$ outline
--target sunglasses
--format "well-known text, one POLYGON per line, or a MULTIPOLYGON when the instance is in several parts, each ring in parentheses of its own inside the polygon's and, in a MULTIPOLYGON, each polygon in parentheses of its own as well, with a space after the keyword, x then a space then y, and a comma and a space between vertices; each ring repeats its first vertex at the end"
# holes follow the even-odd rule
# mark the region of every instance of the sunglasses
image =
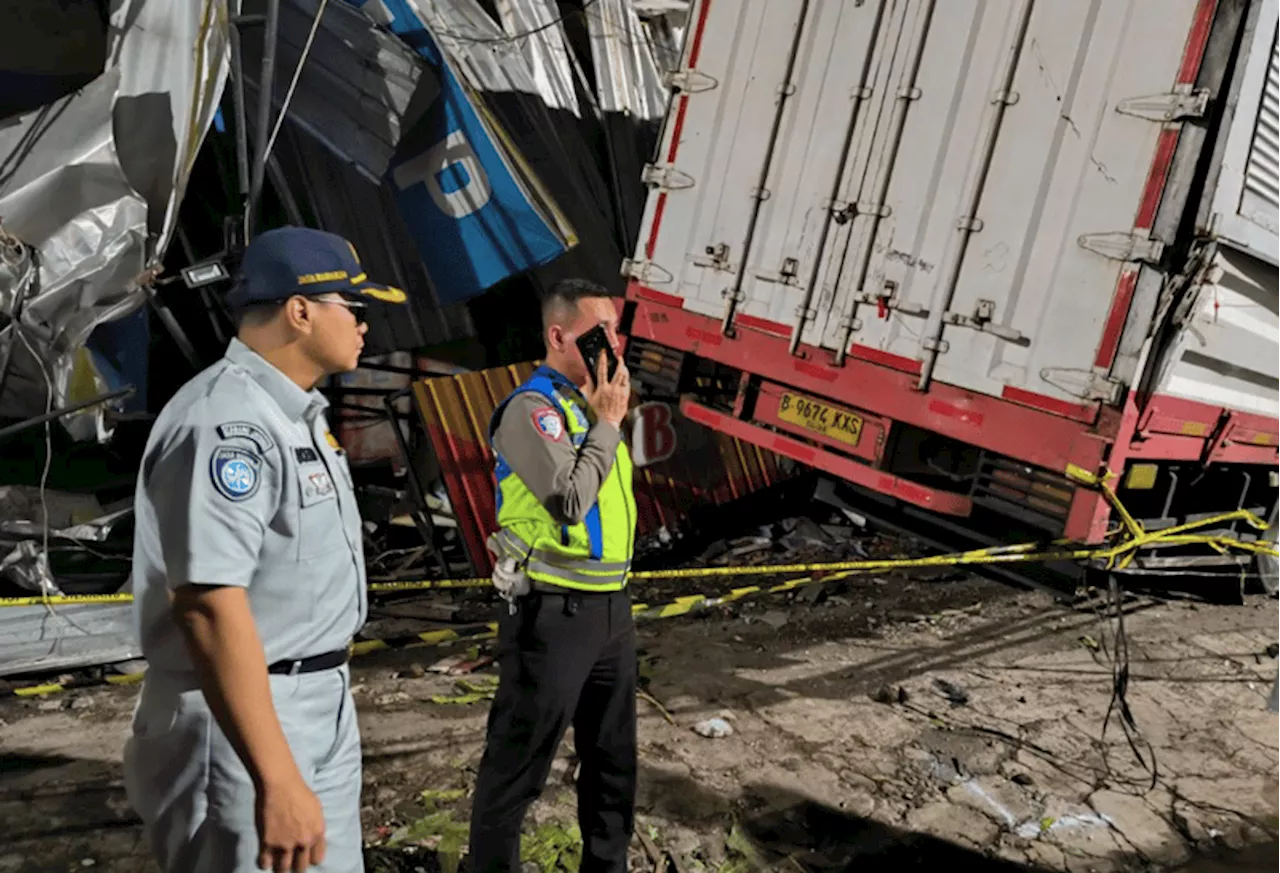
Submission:
POLYGON ((352 314, 357 324, 363 324, 366 319, 367 304, 363 302, 354 301, 343 299, 335 299, 313 298, 313 302, 343 306, 347 308, 352 314))

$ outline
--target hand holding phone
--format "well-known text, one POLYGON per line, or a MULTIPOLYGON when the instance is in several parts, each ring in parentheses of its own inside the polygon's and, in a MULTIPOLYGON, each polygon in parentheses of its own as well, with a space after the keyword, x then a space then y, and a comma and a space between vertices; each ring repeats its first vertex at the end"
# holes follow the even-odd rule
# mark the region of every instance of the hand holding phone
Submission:
POLYGON ((608 363, 607 380, 612 381, 617 370, 618 360, 608 340, 608 336, 601 325, 597 325, 576 339, 577 345, 581 353, 589 375, 594 383, 596 379, 599 355, 604 354, 608 363))
POLYGON ((584 386, 583 395, 599 420, 608 422, 619 429, 629 409, 631 392, 629 372, 616 356, 603 329, 598 325, 577 341, 588 369, 591 382, 589 387, 584 386))

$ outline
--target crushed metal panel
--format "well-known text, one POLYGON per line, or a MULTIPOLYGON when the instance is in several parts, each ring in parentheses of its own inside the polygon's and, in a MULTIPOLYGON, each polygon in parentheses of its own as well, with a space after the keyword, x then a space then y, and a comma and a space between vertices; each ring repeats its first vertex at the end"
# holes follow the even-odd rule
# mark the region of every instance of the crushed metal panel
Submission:
MULTIPOLYGON (((440 91, 431 74, 425 75, 418 55, 394 36, 381 30, 358 11, 340 3, 328 3, 289 106, 289 121, 379 182, 388 168, 401 137, 421 114, 421 106, 431 102, 440 91)), ((273 86, 273 117, 280 109, 319 8, 319 0, 282 0, 273 86)), ((256 112, 264 33, 261 27, 243 28, 242 46, 249 118, 256 112)), ((245 13, 264 12, 268 0, 245 0, 245 13)))
POLYGON ((227 75, 229 60, 229 18, 239 11, 239 0, 118 0, 111 16, 111 32, 120 36, 109 48, 109 55, 121 70, 120 90, 114 110, 117 147, 127 177, 148 204, 148 230, 154 237, 148 263, 160 261, 177 225, 178 209, 197 155, 218 108, 227 75))
POLYGON ((574 60, 564 36, 560 13, 554 0, 496 0, 497 11, 504 31, 516 42, 526 61, 539 95, 548 107, 567 111, 581 118, 573 69, 574 60))
POLYGON ((1217 146, 1216 165, 1212 169, 1199 221, 1199 231, 1275 263, 1280 245, 1280 108, 1280 57, 1277 42, 1280 26, 1277 0, 1265 0, 1253 5, 1245 33, 1237 73, 1224 107, 1225 124, 1217 146))
POLYGON ((603 141, 613 185, 612 199, 618 238, 628 244, 638 235, 644 209, 646 162, 651 158, 667 103, 668 95, 643 26, 628 0, 602 0, 586 7, 585 16, 595 78, 599 123, 603 129, 603 141))
MULTIPOLYGON (((623 255, 620 240, 611 233, 610 193, 573 113, 545 105, 533 73, 521 50, 475 0, 381 0, 363 3, 362 10, 413 46, 446 85, 440 99, 428 110, 435 113, 410 133, 391 177, 407 222, 423 242, 424 256, 452 245, 454 251, 471 250, 470 265, 455 256, 444 266, 460 275, 433 275, 443 298, 469 296, 467 290, 496 272, 521 273, 520 264, 527 264, 544 284, 569 276, 586 277, 619 291, 623 285, 616 269, 623 255), (493 183, 512 182, 511 189, 489 187, 490 197, 513 211, 507 216, 489 206, 446 223, 421 194, 421 173, 443 130, 457 149, 449 154, 459 160, 469 146, 493 183), (564 246, 557 255, 549 237, 558 235, 564 246), (524 199, 524 207, 514 208, 516 188, 524 199), (495 146, 489 154, 481 129, 495 146), (502 245, 490 245, 507 237, 513 238, 502 245)), ((468 179, 454 178, 458 198, 472 185, 468 179)))
POLYGON ((1224 407, 1274 418, 1280 417, 1280 287, 1275 266, 1228 247, 1220 247, 1206 283, 1201 287, 1189 324, 1179 335, 1177 342, 1157 364, 1163 372, 1154 389, 1155 393, 1197 401, 1212 407, 1224 407))
POLYGON ((660 119, 666 111, 667 93, 638 15, 627 0, 601 0, 585 8, 599 101, 601 110, 607 113, 623 113, 641 120, 650 121, 660 119))
POLYGON ((380 277, 409 293, 410 301, 404 311, 370 313, 370 333, 365 340, 370 353, 430 345, 474 337, 476 331, 465 302, 441 304, 413 237, 398 212, 393 192, 312 137, 308 131, 285 124, 273 152, 289 188, 321 226, 353 242, 369 275, 380 277))
MULTIPOLYGON (((111 111, 120 84, 121 70, 114 67, 82 90, 50 106, 21 117, 0 134, 0 154, 19 156, 0 185, 0 210, 6 231, 39 250, 39 275, 35 296, 27 295, 21 304, 21 333, 16 334, 11 323, 0 332, 0 346, 13 343, 13 361, 0 407, 6 417, 29 417, 72 401, 71 380, 80 350, 96 324, 133 310, 143 302, 136 285, 147 259, 147 205, 130 184, 119 162, 111 111)), ((18 304, 15 295, 0 294, 9 315, 18 304)), ((83 419, 74 421, 81 439, 91 434, 82 432, 83 419)))
MULTIPOLYGON (((413 384, 416 404, 440 469, 469 559, 478 573, 491 572, 490 559, 483 543, 495 529, 496 511, 493 454, 488 441, 488 424, 497 405, 531 374, 536 364, 524 363, 453 376, 424 379, 413 384)), ((658 429, 670 427, 670 433, 657 439, 670 441, 671 454, 662 460, 635 470, 634 484, 639 515, 637 527, 639 537, 676 533, 697 507, 727 503, 791 476, 795 469, 771 452, 696 425, 663 403, 668 411, 665 419, 659 418, 658 429)))
MULTIPOLYGON (((144 303, 145 270, 160 263, 176 223, 178 206, 198 150, 217 107, 226 72, 228 11, 226 0, 171 4, 162 0, 121 0, 112 10, 107 70, 82 90, 10 122, 0 134, 0 154, 5 155, 0 186, 0 210, 6 231, 39 251, 40 271, 37 296, 24 301, 21 322, 26 342, 16 342, 13 367, 0 406, 6 416, 26 417, 101 394, 107 382, 85 345, 96 325, 131 313, 144 303)), ((62 423, 75 438, 104 437, 101 409, 63 418, 62 423)), ((0 334, 0 345, 13 341, 12 326, 0 334)))
POLYGON ((7 676, 25 673, 70 669, 123 662, 141 657, 142 653, 135 634, 132 604, 83 604, 77 605, 16 607, 0 609, 0 675, 7 676))
POLYGON ((396 192, 400 212, 413 233, 443 302, 465 300, 509 277, 548 264, 577 244, 575 230, 538 176, 538 163, 527 161, 513 142, 510 119, 495 114, 492 95, 527 95, 544 120, 546 111, 522 54, 474 0, 439 3, 429 0, 350 1, 413 48, 440 87, 439 97, 424 107, 423 115, 402 140, 388 177, 396 192))
POLYGON ((661 73, 665 75, 678 69, 684 38, 688 28, 689 0, 633 0, 632 5, 640 17, 650 49, 661 73))
MULTIPOLYGON (((339 2, 327 5, 272 154, 293 197, 302 203, 320 226, 352 241, 369 272, 409 292, 411 309, 391 320, 376 312, 371 318, 370 350, 395 350, 474 336, 474 329, 464 303, 441 305, 413 236, 402 219, 393 192, 383 179, 403 133, 438 93, 437 84, 414 51, 372 23, 363 14, 339 2)), ((319 8, 318 0, 283 0, 281 7, 274 101, 278 112, 319 8)), ((249 115, 257 103, 262 47, 261 28, 250 29, 242 43, 249 115)), ((264 7, 264 0, 250 0, 246 11, 264 7)))

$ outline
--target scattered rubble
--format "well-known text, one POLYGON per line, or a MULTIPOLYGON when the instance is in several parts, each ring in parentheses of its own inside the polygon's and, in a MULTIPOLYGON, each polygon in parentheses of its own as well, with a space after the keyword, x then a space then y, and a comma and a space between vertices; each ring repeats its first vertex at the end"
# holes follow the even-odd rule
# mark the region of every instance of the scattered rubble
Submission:
MULTIPOLYGON (((1201 853, 1240 850, 1276 839, 1277 725, 1265 702, 1277 669, 1264 650, 1275 641, 1276 602, 1260 598, 1239 607, 1155 604, 1127 619, 1132 655, 1128 704, 1158 760, 1160 778, 1154 791, 1115 722, 1104 739, 1101 728, 1111 696, 1108 628, 1093 612, 1073 612, 1036 593, 1018 592, 971 577, 941 585, 895 574, 853 578, 640 629, 640 796, 632 870, 742 873, 757 868, 822 873, 867 864, 944 869, 1007 862, 1042 873, 1168 870, 1201 853)), ((386 651, 357 660, 351 669, 366 753, 364 805, 369 873, 464 869, 469 799, 496 677, 490 645, 462 649, 386 651)), ((6 752, 37 763, 26 771, 8 766, 0 781, 0 807, 22 856, 66 859, 59 870, 93 857, 101 870, 143 873, 125 861, 139 853, 116 767, 136 690, 121 686, 27 701, 4 710, 6 752), (58 822, 90 821, 84 840, 56 837, 58 822), (44 782, 86 786, 77 790, 47 789, 44 782)), ((531 871, 571 870, 578 860, 572 732, 532 815, 523 858, 531 871)), ((802 552, 779 551, 779 539, 806 529, 796 524, 770 529, 770 546, 750 560, 800 562, 853 553, 850 542, 802 552)), ((846 527, 873 554, 902 548, 846 527)), ((662 601, 676 586, 657 582, 653 600, 662 601)))

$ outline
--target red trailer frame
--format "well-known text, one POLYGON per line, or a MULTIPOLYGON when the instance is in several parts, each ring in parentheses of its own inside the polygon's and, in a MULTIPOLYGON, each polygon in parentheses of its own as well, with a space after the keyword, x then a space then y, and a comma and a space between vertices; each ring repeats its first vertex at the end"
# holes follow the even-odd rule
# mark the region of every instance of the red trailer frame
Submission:
MULTIPOLYGON (((963 494, 918 483, 881 468, 880 446, 838 447, 831 439, 808 434, 809 442, 786 434, 787 426, 764 408, 757 412, 747 395, 794 390, 854 411, 881 438, 897 424, 909 425, 1061 475, 1072 464, 1093 471, 1105 466, 1120 475, 1132 461, 1276 466, 1280 441, 1280 420, 1162 395, 1141 399, 1130 390, 1119 408, 1096 401, 1080 406, 1010 386, 998 398, 935 382, 923 393, 916 388, 921 362, 854 343, 839 367, 831 351, 803 343, 790 353, 791 326, 739 313, 732 334, 723 333, 719 320, 684 309, 684 299, 632 280, 627 288, 628 336, 726 366, 742 374, 738 399, 729 414, 685 396, 680 405, 688 417, 718 431, 746 440, 863 486, 935 512, 965 517, 973 505, 963 494)), ((1154 227, 1184 128, 1176 122, 1162 131, 1134 217, 1134 234, 1144 236, 1154 227)), ((1121 271, 1097 349, 1095 366, 1106 369, 1114 362, 1136 290, 1138 269, 1121 271)), ((1095 490, 1073 489, 1063 535, 1092 544, 1106 534, 1110 509, 1095 490)), ((1180 86, 1195 86, 1218 11, 1218 0, 1200 0, 1175 82, 1180 86)), ((675 166, 690 96, 677 93, 671 117, 672 135, 662 161, 675 166)), ((696 70, 711 2, 703 2, 689 37, 688 68, 696 70)), ((653 258, 668 194, 659 191, 643 253, 653 258)))

